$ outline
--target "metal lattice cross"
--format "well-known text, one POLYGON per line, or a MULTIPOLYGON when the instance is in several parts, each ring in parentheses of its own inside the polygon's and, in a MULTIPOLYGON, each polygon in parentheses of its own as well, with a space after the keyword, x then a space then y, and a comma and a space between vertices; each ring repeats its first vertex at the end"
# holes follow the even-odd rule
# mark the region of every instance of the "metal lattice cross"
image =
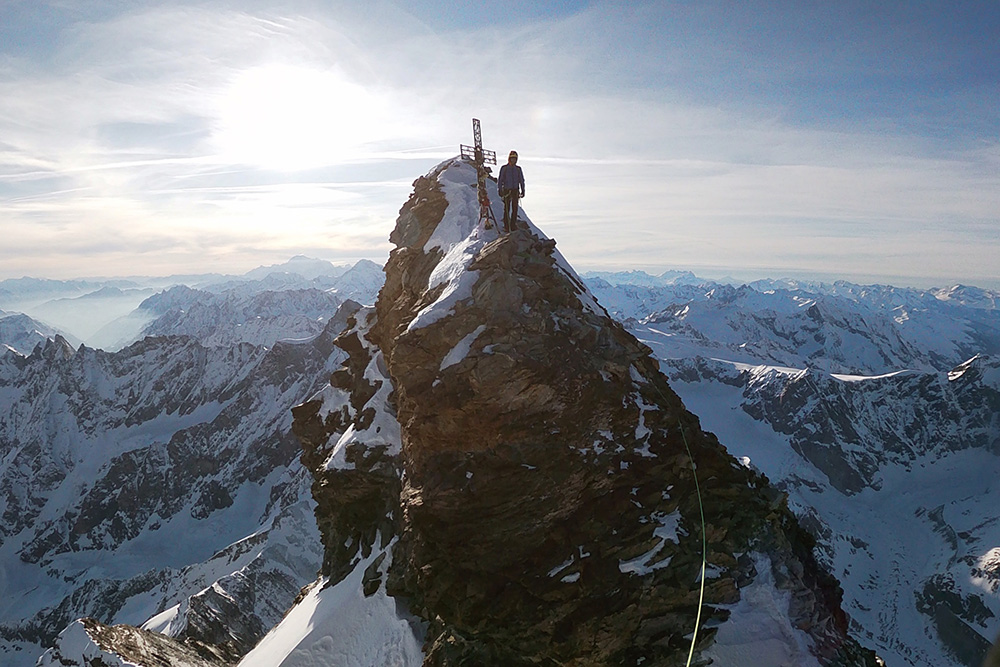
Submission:
POLYGON ((495 151, 488 151, 483 149, 480 120, 473 118, 474 146, 460 145, 462 158, 470 161, 476 166, 477 172, 478 199, 480 206, 480 212, 479 223, 488 229, 497 224, 490 203, 486 189, 487 168, 486 164, 497 165, 496 155, 495 151))

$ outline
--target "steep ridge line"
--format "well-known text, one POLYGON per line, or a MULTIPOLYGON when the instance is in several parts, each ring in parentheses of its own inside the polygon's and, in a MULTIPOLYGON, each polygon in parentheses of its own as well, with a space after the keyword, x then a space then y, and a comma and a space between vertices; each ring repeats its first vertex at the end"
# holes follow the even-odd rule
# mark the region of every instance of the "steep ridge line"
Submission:
POLYGON ((782 641, 753 650, 779 652, 765 657, 803 664, 875 665, 875 657, 849 637, 838 584, 815 563, 811 540, 767 480, 736 462, 681 404, 647 349, 605 313, 549 240, 528 221, 528 229, 490 240, 477 228, 472 168, 449 160, 418 180, 390 238, 395 244, 376 307, 337 343, 357 355, 324 393, 296 409, 296 429, 314 477, 318 519, 327 551, 323 570, 334 586, 371 554, 391 548, 391 563, 384 577, 373 569, 365 595, 385 591, 423 621, 425 665, 480 664, 683 664, 685 655, 736 665, 741 634, 729 628, 749 621, 741 589, 780 601, 765 622, 782 641), (399 443, 378 440, 373 424, 398 423, 399 443), (695 460, 709 487, 687 472, 695 460), (690 648, 687 641, 692 617, 699 623, 690 648), (388 380, 392 394, 374 399, 388 380))

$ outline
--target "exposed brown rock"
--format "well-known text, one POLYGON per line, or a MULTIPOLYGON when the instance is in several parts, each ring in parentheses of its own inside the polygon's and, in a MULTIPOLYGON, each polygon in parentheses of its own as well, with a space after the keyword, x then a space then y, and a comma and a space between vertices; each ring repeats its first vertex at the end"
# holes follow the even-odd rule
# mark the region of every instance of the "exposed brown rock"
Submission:
POLYGON ((92 618, 84 618, 79 621, 86 633, 98 648, 107 653, 108 662, 99 657, 89 658, 82 656, 83 664, 76 661, 82 657, 65 658, 59 655, 59 645, 47 664, 57 664, 80 667, 99 667, 110 663, 119 664, 119 659, 143 667, 225 667, 235 664, 235 660, 225 655, 217 647, 193 641, 184 642, 155 632, 150 632, 128 625, 106 625, 92 618))
POLYGON ((438 307, 446 286, 432 284, 432 273, 445 256, 440 248, 425 249, 449 204, 436 177, 451 164, 417 181, 391 238, 395 243, 372 322, 343 335, 336 344, 352 356, 332 384, 346 394, 339 410, 323 414, 318 400, 296 408, 296 430, 316 479, 317 514, 328 555, 324 570, 333 576, 351 566, 363 544, 398 536, 386 589, 428 623, 425 665, 684 665, 698 614, 704 537, 709 563, 696 650, 707 649, 744 587, 758 576, 750 552, 767 555, 777 587, 790 593, 791 623, 808 635, 822 664, 875 665, 874 657, 849 638, 837 581, 820 569, 812 555, 812 542, 767 480, 738 464, 670 389, 650 351, 597 306, 549 241, 525 229, 480 245, 465 270, 477 273, 466 297, 449 301, 447 317, 414 322, 424 308, 438 307), (332 443, 352 425, 364 429, 365 409, 392 411, 399 425, 400 453, 359 443, 343 452, 354 462, 330 470, 332 443), (359 369, 370 367, 373 354, 379 354, 394 393, 381 407, 359 369))

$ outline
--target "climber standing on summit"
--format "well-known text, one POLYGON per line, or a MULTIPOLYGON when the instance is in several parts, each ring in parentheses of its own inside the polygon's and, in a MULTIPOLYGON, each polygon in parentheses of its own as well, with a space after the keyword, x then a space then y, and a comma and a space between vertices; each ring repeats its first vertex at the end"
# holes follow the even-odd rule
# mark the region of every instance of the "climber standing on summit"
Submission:
POLYGON ((512 150, 509 155, 507 164, 503 165, 500 169, 498 177, 498 188, 499 194, 504 203, 503 223, 507 234, 515 229, 518 215, 519 199, 525 197, 525 183, 522 170, 517 164, 518 155, 516 151, 512 150))

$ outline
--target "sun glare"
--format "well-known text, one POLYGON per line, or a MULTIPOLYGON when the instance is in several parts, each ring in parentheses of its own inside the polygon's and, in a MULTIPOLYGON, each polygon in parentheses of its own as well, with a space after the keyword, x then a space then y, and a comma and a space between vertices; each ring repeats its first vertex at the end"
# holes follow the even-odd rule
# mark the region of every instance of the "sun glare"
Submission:
POLYGON ((228 159, 265 168, 287 170, 312 168, 359 156, 365 143, 378 139, 379 122, 384 117, 383 108, 376 96, 360 85, 347 81, 340 73, 292 66, 272 65, 248 69, 238 74, 222 97, 219 112, 219 126, 214 138, 222 155, 228 159))

